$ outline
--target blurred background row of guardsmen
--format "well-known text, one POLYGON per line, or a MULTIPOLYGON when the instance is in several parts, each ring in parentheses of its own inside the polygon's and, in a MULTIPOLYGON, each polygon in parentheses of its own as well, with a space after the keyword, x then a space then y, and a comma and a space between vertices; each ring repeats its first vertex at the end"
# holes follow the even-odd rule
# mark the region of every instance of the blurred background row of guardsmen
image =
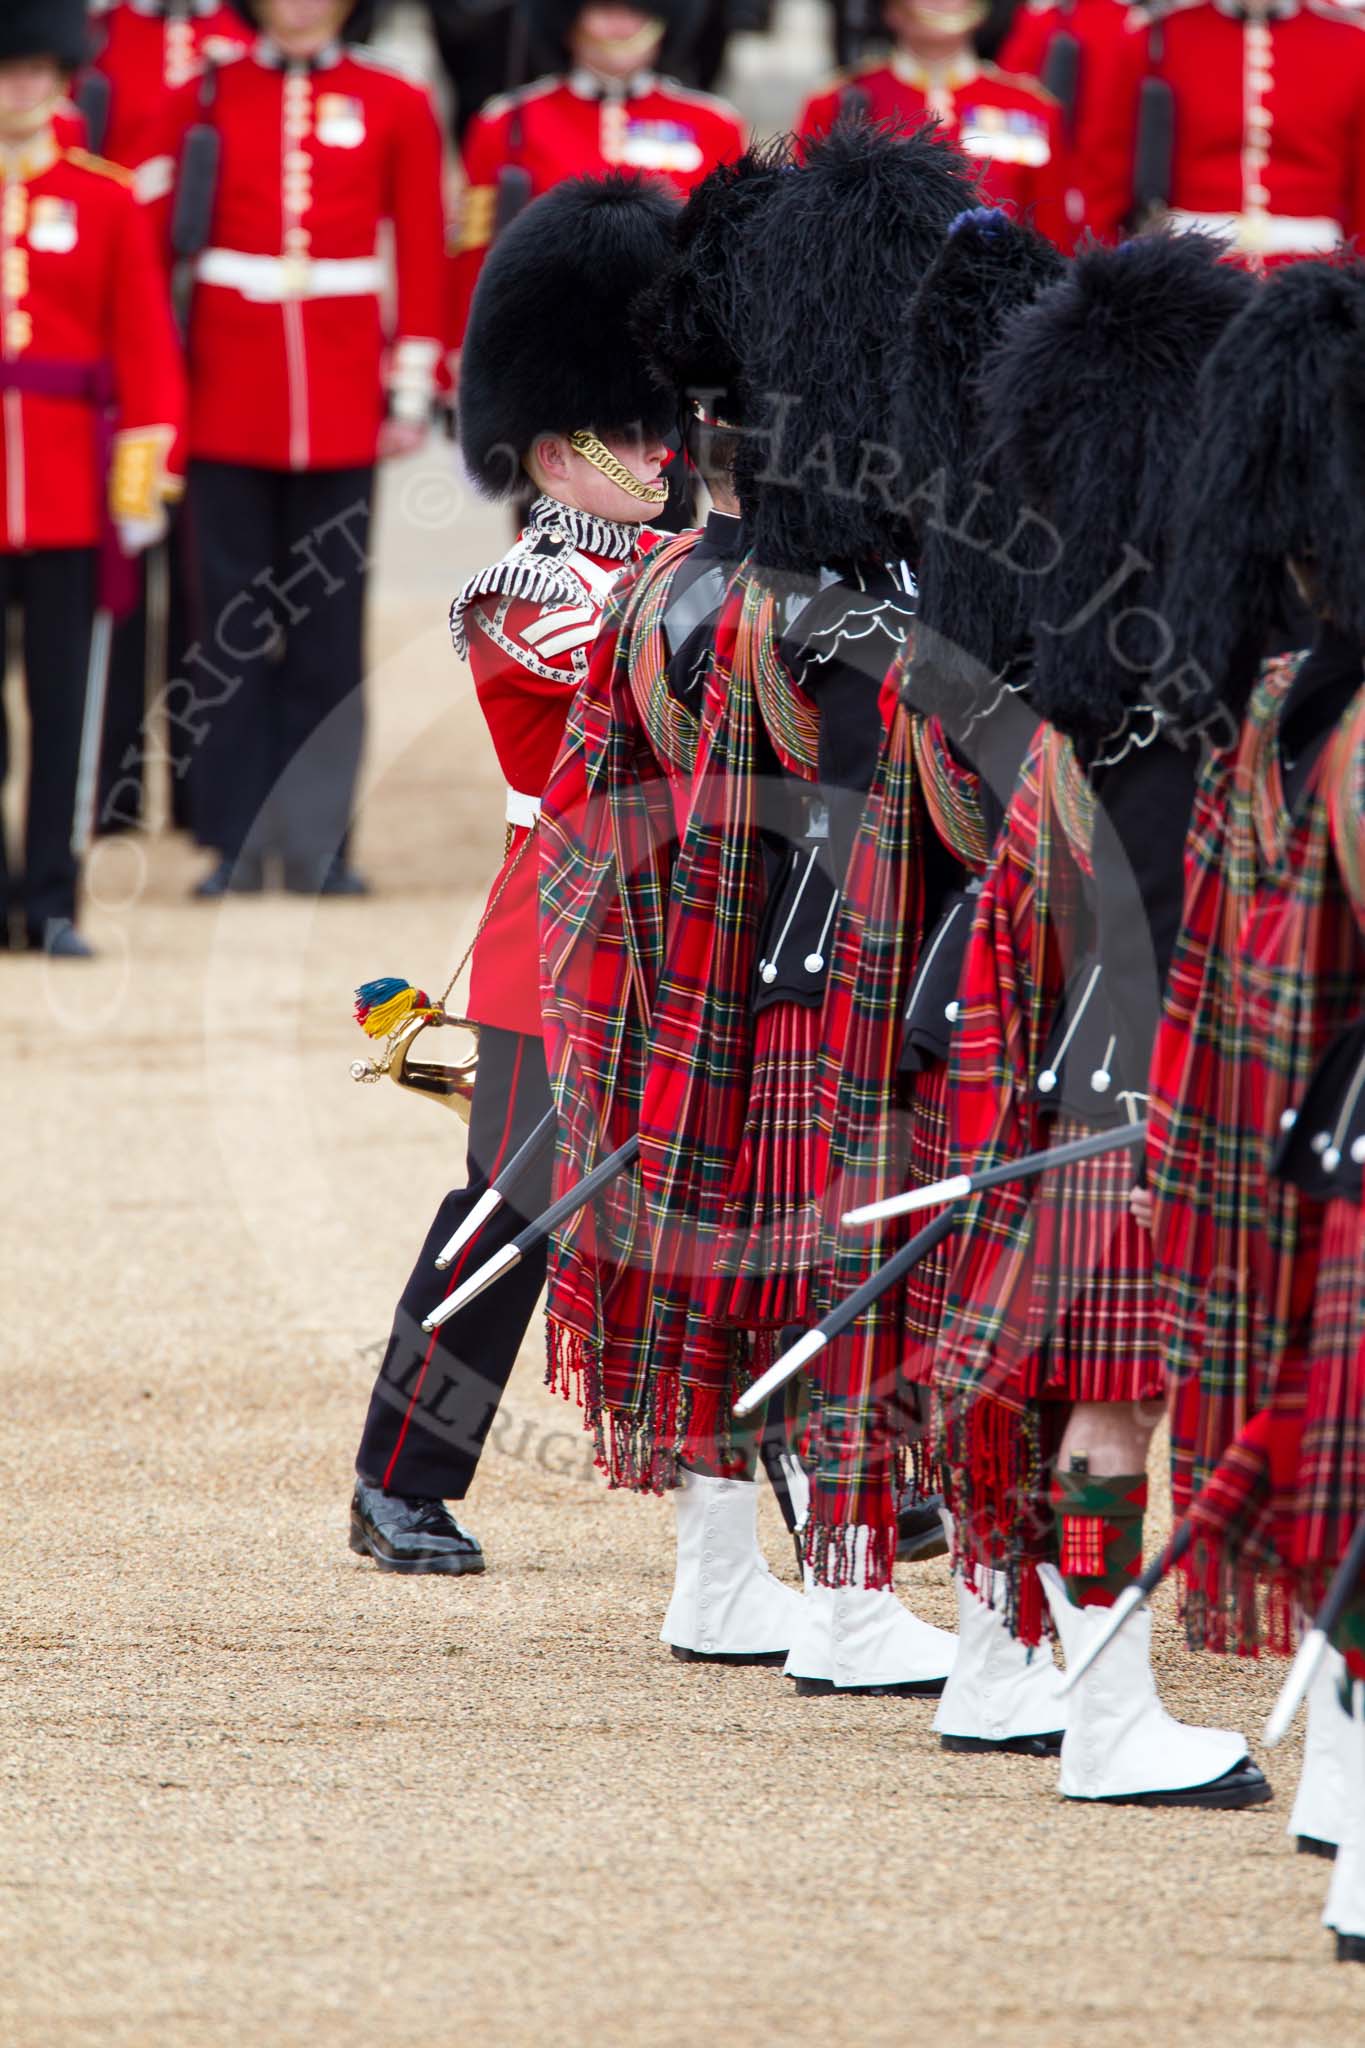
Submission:
MULTIPOLYGON (((442 110, 412 70, 414 6, 377 11, 364 0, 7 0, 0 12, 0 441, 4 456, 0 576, 28 696, 29 754, 22 840, 4 864, 3 943, 79 958, 79 860, 93 834, 134 828, 145 818, 154 730, 176 820, 207 853, 200 897, 265 888, 350 896, 366 888, 350 857, 351 810, 363 738, 364 607, 376 465, 415 450, 457 393, 459 348, 482 258, 506 221, 560 178, 622 165, 658 174, 683 193, 744 144, 745 122, 710 86, 725 79, 729 39, 790 33, 791 0, 619 0, 426 0, 442 110)), ((1365 16, 1333 0, 1178 0, 1143 10, 1096 0, 836 0, 824 48, 808 33, 808 92, 763 123, 820 131, 848 107, 912 123, 934 114, 980 166, 983 196, 1032 216, 1065 249, 1086 229, 1111 237, 1163 215, 1215 230, 1257 265, 1322 254, 1355 236, 1365 217, 1365 16)), ((11 764, 0 715, 0 774, 11 764)))

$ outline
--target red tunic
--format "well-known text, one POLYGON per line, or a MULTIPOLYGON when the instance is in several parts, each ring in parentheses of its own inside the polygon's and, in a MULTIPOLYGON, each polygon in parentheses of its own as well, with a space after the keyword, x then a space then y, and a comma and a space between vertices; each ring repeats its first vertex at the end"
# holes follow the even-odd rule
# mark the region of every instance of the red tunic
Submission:
POLYGON ((217 0, 193 0, 184 12, 170 13, 164 0, 113 0, 113 4, 91 11, 99 48, 91 67, 109 82, 108 119, 99 152, 130 170, 144 160, 146 134, 163 107, 166 94, 180 88, 197 73, 205 57, 221 62, 250 41, 251 33, 238 10, 217 0))
POLYGON ((451 624, 457 652, 468 656, 475 687, 508 788, 509 847, 490 894, 471 963, 469 1016, 478 1023, 539 1037, 543 1034, 536 829, 540 802, 561 749, 570 705, 585 675, 605 603, 618 579, 640 559, 655 537, 636 528, 590 519, 542 497, 532 508, 530 523, 506 557, 466 583, 452 607, 451 624))
POLYGON ((462 147, 466 182, 457 235, 449 266, 448 338, 452 350, 462 346, 475 284, 494 234, 498 175, 503 166, 518 166, 529 175, 532 198, 570 177, 601 174, 615 167, 656 173, 684 197, 719 163, 739 156, 746 139, 739 115, 725 101, 648 73, 612 92, 586 73, 576 72, 569 78, 550 77, 487 104, 470 124, 462 147))
POLYGON ((1170 203, 1178 221, 1227 233, 1246 257, 1271 262, 1325 254, 1365 228, 1365 22, 1325 0, 1286 0, 1273 19, 1256 20, 1206 0, 1189 0, 1164 13, 1154 36, 1148 15, 1135 9, 1124 34, 1108 50, 1103 76, 1086 95, 1077 146, 1087 223, 1101 236, 1118 232, 1132 214, 1139 94, 1149 70, 1170 83, 1176 103, 1170 203))
POLYGON ((190 453, 206 459, 281 470, 330 469, 372 464, 388 386, 396 411, 425 418, 439 352, 443 231, 440 133, 429 94, 360 52, 334 45, 311 65, 286 63, 267 38, 260 38, 249 51, 218 69, 212 107, 205 112, 195 81, 167 101, 156 144, 160 157, 176 156, 187 127, 209 117, 222 138, 221 168, 207 247, 199 257, 189 338, 191 388, 190 453), (395 339, 385 366, 384 267, 377 250, 383 223, 392 223, 395 339))
POLYGON ((166 285, 151 229, 124 173, 81 150, 64 150, 48 134, 37 141, 0 187, 0 450, 3 458, 0 551, 94 546, 104 525, 107 460, 100 438, 102 413, 113 408, 116 513, 129 518, 150 517, 159 506, 183 421, 185 389, 166 285))
POLYGON ((873 62, 846 75, 808 101, 796 126, 803 136, 827 133, 850 94, 860 95, 875 121, 897 120, 912 128, 935 116, 979 171, 984 200, 1022 214, 1031 212, 1039 229, 1061 244, 1067 243, 1064 155, 1060 106, 1031 79, 1010 75, 969 55, 936 80, 904 52, 896 51, 888 62, 873 62))

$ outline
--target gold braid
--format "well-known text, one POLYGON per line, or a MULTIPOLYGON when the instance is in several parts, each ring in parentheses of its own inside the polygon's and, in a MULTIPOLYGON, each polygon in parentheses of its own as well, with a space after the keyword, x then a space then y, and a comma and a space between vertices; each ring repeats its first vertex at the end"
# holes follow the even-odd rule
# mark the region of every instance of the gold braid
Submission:
POLYGON ((569 437, 571 447, 610 481, 636 500, 654 507, 662 506, 668 498, 668 484, 661 479, 653 484, 643 483, 588 430, 576 430, 569 437))

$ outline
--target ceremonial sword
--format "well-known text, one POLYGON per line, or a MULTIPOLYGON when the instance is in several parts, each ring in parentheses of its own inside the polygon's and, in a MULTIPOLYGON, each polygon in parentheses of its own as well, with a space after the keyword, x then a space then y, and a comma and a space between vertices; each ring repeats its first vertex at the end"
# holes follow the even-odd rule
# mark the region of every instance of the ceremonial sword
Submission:
POLYGON ((493 1182, 479 1197, 472 1209, 435 1260, 437 1270, 447 1270, 465 1246, 471 1241, 504 1203, 518 1180, 539 1158, 548 1143, 552 1141, 557 1127, 556 1111, 551 1107, 493 1182))
POLYGON ((961 1209, 954 1205, 916 1235, 767 1370, 734 1403, 732 1412, 737 1419, 747 1417, 860 1317, 883 1294, 948 1236, 961 1218, 961 1209))
POLYGON ((637 1159, 641 1143, 636 1133, 524 1229, 510 1244, 500 1249, 432 1311, 420 1326, 427 1332, 433 1332, 520 1262, 527 1253, 555 1232, 569 1217, 589 1202, 637 1159))
POLYGON ((1265 1726, 1264 1741, 1269 1749, 1277 1746, 1286 1733, 1323 1660, 1332 1632, 1338 1624, 1365 1566, 1365 1517, 1361 1517, 1311 1627, 1300 1644, 1278 1698, 1265 1726))
POLYGON ((974 1173, 958 1174, 849 1211, 840 1219, 845 1226, 860 1226, 888 1220, 944 1203, 961 1201, 983 1190, 1036 1176, 1050 1170, 1124 1149, 1136 1149, 1145 1143, 1149 1127, 1146 1119, 1030 1154, 974 1173))

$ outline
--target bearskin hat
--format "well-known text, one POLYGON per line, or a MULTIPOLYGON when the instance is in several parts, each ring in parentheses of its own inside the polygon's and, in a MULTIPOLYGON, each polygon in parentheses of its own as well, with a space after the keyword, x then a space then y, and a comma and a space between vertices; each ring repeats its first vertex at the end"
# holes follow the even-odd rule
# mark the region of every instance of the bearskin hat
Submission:
POLYGON ((915 704, 947 714, 1002 671, 1022 648, 1036 594, 1036 580, 1026 569, 1026 524, 1020 499, 1001 480, 996 452, 983 434, 980 382, 983 365, 1015 314, 1065 275, 1067 263, 1052 243, 997 209, 975 209, 957 218, 913 299, 896 409, 896 442, 912 479, 925 479, 917 556, 918 626, 910 679, 915 704))
POLYGON ((742 353, 745 303, 750 280, 744 253, 743 229, 769 199, 791 164, 790 145, 782 141, 718 166, 692 191, 675 222, 673 255, 659 278, 640 295, 632 312, 632 326, 638 346, 661 388, 675 394, 686 412, 689 396, 697 394, 710 416, 735 426, 746 425, 750 408, 742 353))
MULTIPOLYGON (((341 38, 348 42, 365 42, 373 31, 376 11, 376 0, 354 0, 338 32, 341 38)), ((262 10, 261 0, 232 0, 232 4, 251 26, 260 27, 262 10)))
POLYGON ((669 432, 676 418, 676 400, 651 378, 629 333, 630 305, 658 277, 671 256, 678 203, 658 182, 616 171, 603 177, 567 180, 531 203, 493 244, 476 285, 461 363, 459 407, 461 448, 470 473, 488 496, 507 496, 519 485, 522 459, 539 435, 587 429, 602 435, 669 432))
POLYGON ((1353 261, 1301 263, 1275 270, 1210 356, 1200 382, 1197 430, 1180 481, 1173 560, 1164 609, 1176 641, 1176 659, 1195 663, 1189 709, 1196 719, 1219 701, 1240 702, 1250 673, 1279 622, 1287 558, 1310 564, 1318 602, 1340 627, 1365 639, 1365 450, 1360 433, 1365 373, 1365 265, 1353 261))
POLYGON ((745 258, 751 277, 744 351, 754 400, 753 429, 741 448, 736 477, 754 560, 762 569, 803 575, 900 558, 907 550, 906 514, 888 480, 893 401, 911 297, 954 219, 976 196, 968 163, 931 121, 913 132, 846 116, 826 136, 803 144, 803 166, 785 177, 745 231, 745 258))
POLYGON ((0 62, 45 57, 53 59, 63 71, 74 72, 86 62, 89 54, 86 0, 9 0, 0 16, 0 62))
POLYGON ((1158 233, 1114 248, 1087 246, 1076 258, 1068 275, 1015 317, 982 377, 987 434, 997 446, 1004 478, 1053 529, 1047 574, 1038 576, 1031 702, 1040 714, 1082 744, 1095 744, 1121 729, 1127 713, 1141 702, 1170 651, 1156 611, 1170 554, 1175 483, 1188 440, 1200 369, 1219 338, 1258 289, 1249 274, 1225 262, 1222 244, 1205 235, 1158 233))
MULTIPOLYGON (((574 26, 589 0, 523 0, 533 54, 538 64, 556 70, 567 68, 572 60, 568 41, 574 26)), ((663 24, 665 61, 683 63, 696 40, 704 14, 703 0, 651 0, 651 4, 642 4, 639 12, 663 24)))

